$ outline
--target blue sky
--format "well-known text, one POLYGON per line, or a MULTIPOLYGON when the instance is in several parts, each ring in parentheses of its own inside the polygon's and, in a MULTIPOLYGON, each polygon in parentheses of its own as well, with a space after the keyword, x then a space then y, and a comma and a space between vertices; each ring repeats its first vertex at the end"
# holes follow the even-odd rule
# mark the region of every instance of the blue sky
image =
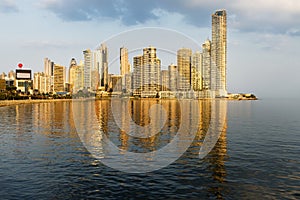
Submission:
MULTIPOLYGON (((0 9, 1 55, 0 72, 7 72, 12 69, 20 62, 36 71, 43 71, 43 58, 47 57, 59 64, 67 66, 73 56, 78 61, 83 58, 82 51, 88 48, 93 49, 100 43, 113 35, 136 28, 151 27, 158 27, 171 29, 182 33, 192 38, 201 45, 207 37, 211 37, 211 14, 216 10, 222 8, 226 9, 228 14, 228 89, 232 92, 252 92, 263 98, 281 94, 290 97, 295 96, 300 97, 299 89, 300 59, 299 53, 300 39, 300 0, 254 0, 248 1, 232 0, 228 1, 220 0, 154 0, 150 1, 136 0, 26 0, 0 0, 0 9)), ((111 72, 116 73, 115 69, 110 69, 111 72)))

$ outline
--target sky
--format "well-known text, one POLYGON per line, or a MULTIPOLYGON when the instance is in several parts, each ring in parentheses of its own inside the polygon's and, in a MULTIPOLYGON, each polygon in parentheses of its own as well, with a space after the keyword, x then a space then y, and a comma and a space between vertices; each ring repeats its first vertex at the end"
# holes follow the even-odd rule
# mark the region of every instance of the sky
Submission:
MULTIPOLYGON (((0 0, 0 53, 1 57, 0 72, 7 72, 15 69, 20 62, 24 64, 25 68, 31 68, 34 72, 43 71, 43 60, 46 56, 58 64, 69 66, 70 60, 74 57, 78 62, 83 59, 82 51, 89 48, 94 49, 101 43, 115 36, 131 30, 155 27, 175 31, 195 41, 200 46, 207 38, 211 38, 211 14, 220 9, 226 9, 228 17, 228 54, 227 75, 229 92, 236 92, 255 93, 259 98, 279 97, 300 97, 299 87, 300 83, 300 0, 242 0, 213 0, 154 0, 150 1, 138 0, 24 0, 0 0)), ((118 73, 118 67, 113 66, 108 70, 112 73, 118 73)))

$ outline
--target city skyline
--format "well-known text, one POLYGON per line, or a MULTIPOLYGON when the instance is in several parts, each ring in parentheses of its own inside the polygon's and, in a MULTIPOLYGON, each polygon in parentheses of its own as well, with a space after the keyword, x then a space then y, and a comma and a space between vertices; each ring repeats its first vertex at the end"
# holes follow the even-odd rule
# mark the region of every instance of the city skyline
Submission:
POLYGON ((210 27, 210 14, 219 8, 225 8, 228 12, 228 90, 234 92, 253 92, 262 97, 269 97, 274 96, 280 91, 284 90, 286 96, 292 97, 296 95, 293 88, 300 84, 297 78, 298 70, 297 65, 298 61, 297 50, 300 43, 299 36, 299 26, 300 22, 297 16, 300 8, 299 2, 293 0, 285 1, 280 0, 274 3, 268 1, 263 3, 243 2, 236 1, 226 2, 217 1, 213 3, 202 1, 197 2, 191 1, 175 1, 163 3, 154 0, 152 4, 147 3, 149 10, 144 10, 143 6, 138 4, 133 9, 131 0, 125 5, 119 5, 115 1, 104 3, 92 2, 86 5, 81 1, 74 2, 71 6, 74 14, 70 14, 68 1, 63 1, 59 3, 55 1, 30 1, 25 3, 21 1, 4 1, 0 3, 1 18, 0 22, 3 28, 3 38, 8 38, 1 41, 3 59, 1 67, 1 71, 7 72, 15 68, 19 62, 24 63, 24 67, 29 67, 36 71, 43 66, 42 59, 47 56, 63 66, 68 66, 71 58, 76 57, 78 62, 81 57, 81 51, 88 47, 92 48, 104 39, 123 31, 134 28, 149 27, 162 27, 176 30, 193 38, 201 44, 207 37, 210 27), (126 7, 131 11, 132 15, 116 11, 112 8, 112 12, 104 13, 105 8, 109 8, 112 3, 119 7, 126 7), (139 8, 145 11, 142 16, 137 14, 139 8), (100 12, 93 12, 89 9, 90 5, 100 12), (82 9, 82 13, 77 11, 82 9), (89 37, 84 37, 88 33, 89 37))
MULTIPOLYGON (((73 57, 70 62, 67 79, 67 67, 62 66, 47 58, 44 58, 44 72, 33 72, 33 80, 22 80, 17 77, 21 82, 15 84, 17 90, 26 93, 46 93, 61 94, 65 93, 76 94, 81 91, 86 90, 96 93, 101 91, 101 96, 106 92, 113 92, 114 95, 121 93, 127 96, 144 97, 148 98, 153 97, 167 98, 177 96, 184 98, 205 98, 228 97, 227 86, 227 18, 226 10, 217 10, 212 15, 212 27, 211 34, 212 42, 208 38, 203 45, 200 53, 198 48, 194 54, 192 48, 181 48, 177 50, 177 67, 172 69, 172 61, 167 70, 162 70, 162 61, 157 55, 157 48, 152 46, 144 47, 142 56, 133 55, 133 70, 131 70, 128 51, 124 46, 119 48, 119 74, 109 74, 109 69, 114 65, 109 62, 109 49, 105 43, 100 44, 95 50, 87 49, 83 51, 83 59, 78 66, 76 60, 73 57), (175 73, 172 71, 176 69, 175 73)), ((22 73, 22 69, 16 70, 16 76, 22 73)), ((161 35, 161 31, 157 31, 156 34, 161 35)), ((19 64, 19 68, 23 68, 23 64, 19 64)), ((178 36, 176 36, 178 42, 181 44, 178 36)), ((166 50, 172 52, 171 48, 166 50)), ((170 32, 167 36, 171 37, 170 32)), ((176 41, 171 40, 173 44, 176 41)), ((187 44, 184 41, 182 45, 187 44)), ((6 79, 15 79, 6 77, 6 79)), ((4 73, 1 78, 5 77, 4 73)))

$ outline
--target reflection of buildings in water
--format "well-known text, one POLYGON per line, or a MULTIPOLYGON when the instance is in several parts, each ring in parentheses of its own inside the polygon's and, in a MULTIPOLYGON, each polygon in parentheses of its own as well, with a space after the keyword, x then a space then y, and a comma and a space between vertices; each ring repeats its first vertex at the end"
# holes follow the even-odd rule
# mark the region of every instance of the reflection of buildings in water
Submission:
MULTIPOLYGON (((121 144, 120 147, 123 151, 127 151, 128 149, 128 144, 129 136, 124 129, 126 130, 130 129, 130 122, 129 117, 131 116, 127 116, 130 114, 126 112, 121 112, 121 125, 123 129, 124 130, 120 130, 120 140, 121 144)), ((130 104, 126 101, 122 101, 121 104, 121 111, 126 110, 127 108, 130 104)))
POLYGON ((32 123, 35 129, 40 129, 39 131, 44 134, 48 135, 51 134, 66 133, 70 134, 75 132, 75 126, 73 121, 72 110, 71 102, 52 102, 50 103, 44 103, 32 104, 32 123), (61 131, 61 130, 65 130, 66 131, 61 131))
MULTIPOLYGON (((180 104, 178 100, 167 100, 133 99, 131 100, 119 100, 113 103, 109 100, 100 100, 95 102, 96 108, 95 107, 96 113, 101 129, 121 150, 137 152, 147 152, 154 151, 163 147, 172 141, 178 130, 181 124, 181 112, 185 112, 190 113, 190 118, 193 118, 193 116, 198 115, 198 121, 196 122, 191 119, 186 126, 188 128, 198 126, 198 132, 192 145, 197 151, 190 151, 194 154, 198 154, 201 146, 208 130, 211 124, 211 118, 215 118, 218 113, 226 112, 226 105, 214 100, 217 103, 213 104, 211 100, 185 101, 180 104), (150 107, 156 104, 162 105, 167 115, 167 120, 162 129, 152 137, 146 138, 138 138, 130 136, 125 130, 130 130, 137 131, 138 129, 134 130, 133 122, 141 126, 147 126, 150 122, 150 107), (111 106, 116 106, 119 111, 119 118, 121 125, 120 129, 116 124, 111 112, 111 106), (212 107, 214 104, 217 108, 216 113, 212 114, 212 107), (191 102, 196 102, 198 109, 195 109, 195 105, 191 102), (118 137, 117 141, 112 138, 118 137), (122 112, 126 110, 127 112, 122 112)), ((226 122, 225 127, 216 146, 210 154, 208 162, 222 163, 226 155, 226 122), (210 155, 214 153, 216 154, 212 159, 210 155)), ((154 112, 154 118, 150 123, 158 123, 156 119, 161 119, 162 111, 159 112, 154 112)), ((216 180, 222 181, 224 173, 215 173, 221 176, 215 176, 216 180)), ((153 135, 151 127, 150 129, 146 129, 145 135, 153 135)), ((222 124, 221 117, 219 116, 215 125, 222 124)), ((184 140, 188 135, 182 134, 179 139, 184 140)), ((213 127, 213 130, 218 130, 218 127, 213 127)), ((219 167, 216 172, 222 171, 219 167)), ((176 148, 180 149, 180 145, 176 148)), ((188 132, 185 134, 192 134, 188 132)), ((85 118, 84 120, 90 121, 85 118)))
POLYGON ((178 130, 178 126, 180 122, 181 111, 180 106, 177 100, 172 100, 168 101, 168 100, 164 103, 168 105, 168 109, 169 116, 168 114, 169 124, 168 129, 171 135, 171 137, 174 137, 176 134, 178 130))
POLYGON ((208 167, 206 168, 212 176, 213 181, 211 187, 208 191, 214 196, 218 199, 222 199, 224 191, 222 184, 226 178, 226 171, 225 164, 227 156, 227 143, 226 139, 227 123, 227 119, 226 115, 227 111, 227 102, 220 100, 198 100, 199 116, 198 131, 196 136, 189 150, 187 156, 191 156, 197 159, 199 154, 199 149, 205 145, 204 140, 208 138, 212 141, 216 140, 216 144, 206 157, 204 157, 203 162, 199 162, 203 164, 208 167))
POLYGON ((111 104, 110 100, 98 100, 96 101, 92 101, 92 105, 95 105, 95 111, 97 118, 97 119, 100 124, 101 129, 104 133, 108 134, 108 129, 109 117, 111 110, 110 112, 110 108, 109 110, 111 104))
POLYGON ((208 190, 209 193, 217 199, 224 199, 225 187, 222 185, 225 183, 227 174, 225 164, 227 157, 227 148, 226 133, 227 127, 225 126, 219 139, 216 145, 212 151, 210 153, 204 161, 209 163, 209 170, 211 171, 213 180, 213 184, 211 186, 208 190))
MULTIPOLYGON (((138 150, 132 146, 140 148, 141 152, 148 151, 152 151, 160 148, 169 143, 177 133, 178 130, 181 125, 181 112, 189 113, 190 120, 186 120, 185 126, 188 130, 196 127, 198 130, 193 146, 201 146, 205 134, 210 126, 211 110, 212 104, 210 100, 203 100, 195 102, 196 101, 185 101, 180 103, 178 100, 165 100, 136 99, 132 100, 119 100, 112 102, 105 100, 96 101, 96 111, 98 120, 102 131, 107 134, 110 139, 114 133, 119 135, 120 148, 124 150, 133 149, 138 150), (150 123, 150 108, 157 104, 162 106, 164 110, 158 110, 157 107, 152 108, 154 110, 151 122, 156 126, 161 126, 162 112, 166 112, 167 120, 162 129, 156 133, 151 127, 144 129, 144 135, 150 137, 146 138, 138 138, 130 136, 125 130, 137 131, 139 130, 136 125, 147 127, 150 123), (120 129, 116 124, 112 115, 110 106, 114 106, 119 112, 117 113, 118 117, 117 118, 120 122, 120 129), (197 122, 193 121, 193 116, 197 116, 198 120, 197 122)), ((183 140, 190 135, 181 134, 179 139, 183 140)), ((189 131, 185 134, 191 134, 189 131)))
POLYGON ((96 111, 98 120, 100 123, 100 127, 103 132, 107 134, 109 139, 123 150, 142 152, 150 152, 164 146, 163 144, 168 144, 176 134, 180 123, 180 110, 180 106, 177 100, 164 100, 162 101, 154 99, 137 99, 131 100, 117 99, 105 104, 105 100, 99 100, 96 104, 96 111), (144 133, 142 134, 147 138, 138 138, 129 135, 125 130, 135 132, 140 130, 136 125, 143 127, 149 126, 143 129, 144 133), (165 112, 167 120, 166 124, 163 124, 162 117, 164 113, 165 112), (112 115, 110 106, 113 106, 117 112, 112 115), (117 132, 119 135, 119 141, 114 140, 114 136, 117 132), (161 105, 164 109, 159 109, 157 106, 151 107, 157 104, 161 105), (151 122, 150 119, 150 107, 152 110, 151 122), (163 127, 161 130, 157 131, 157 127, 163 127), (118 124, 113 121, 118 119, 118 124), (116 127, 119 123, 120 127, 116 127))
MULTIPOLYGON (((130 108, 131 112, 131 116, 132 116, 134 121, 137 125, 145 127, 145 126, 149 126, 150 127, 144 129, 144 131, 143 135, 147 137, 148 138, 136 138, 132 140, 133 145, 137 147, 142 151, 140 152, 148 152, 156 150, 156 146, 159 141, 157 140, 159 137, 160 133, 155 133, 153 129, 151 128, 150 123, 152 123, 154 127, 159 126, 158 124, 162 113, 157 110, 154 106, 153 115, 151 121, 150 120, 150 107, 160 102, 157 100, 150 100, 140 99, 138 100, 132 100, 132 107, 130 108)), ((138 127, 134 126, 131 127, 135 127, 135 131, 139 131, 138 127)))
POLYGON ((26 105, 16 105, 10 109, 9 110, 11 116, 14 116, 15 113, 15 124, 11 124, 14 126, 8 126, 10 127, 14 127, 15 129, 16 130, 12 130, 16 133, 15 141, 16 139, 16 149, 18 145, 23 143, 25 141, 30 141, 32 138, 32 134, 26 134, 29 133, 32 131, 31 122, 31 117, 32 119, 31 113, 32 105, 28 105, 24 104, 26 105))
MULTIPOLYGON (((90 147, 97 151, 96 156, 103 152, 101 141, 102 136, 100 132, 96 133, 88 130, 94 127, 88 127, 96 120, 92 118, 96 116, 98 120, 98 124, 106 135, 116 134, 119 139, 119 145, 122 150, 127 151, 132 151, 147 152, 156 150, 163 147, 171 141, 177 133, 178 129, 181 124, 181 112, 187 112, 191 113, 190 117, 196 115, 195 110, 191 101, 185 101, 181 106, 178 100, 148 100, 138 99, 136 100, 120 101, 120 104, 112 104, 110 100, 103 100, 87 102, 78 102, 68 103, 66 102, 52 103, 32 104, 32 108, 29 106, 19 106, 16 110, 17 123, 24 124, 21 120, 25 120, 26 116, 22 113, 32 113, 32 122, 35 128, 44 127, 47 134, 53 134, 57 128, 70 130, 69 129, 75 126, 74 123, 80 122, 86 129, 81 136, 90 147), (166 123, 160 132, 149 138, 144 139, 131 137, 125 132, 114 126, 114 119, 111 112, 111 106, 119 106, 122 127, 127 130, 130 125, 130 116, 138 125, 146 125, 150 123, 149 112, 151 106, 158 103, 163 106, 167 115, 167 119, 166 123), (72 120, 72 114, 75 108, 78 119, 72 120), (129 113, 122 112, 127 106, 129 113), (112 132, 112 130, 117 130, 117 132, 112 132)), ((225 164, 227 157, 227 143, 226 139, 227 121, 225 120, 222 132, 216 145, 209 154, 203 161, 208 165, 208 169, 211 173, 213 182, 209 191, 210 193, 218 198, 222 198, 224 191, 222 184, 226 179, 226 171, 225 164)), ((198 133, 192 145, 194 147, 192 153, 198 153, 211 123, 211 118, 215 117, 212 111, 212 101, 221 102, 216 100, 197 100, 199 120, 198 123, 190 122, 186 127, 198 126, 198 133)), ((219 103, 216 114, 226 111, 226 104, 219 103)), ((160 119, 162 112, 155 112, 155 118, 160 119)), ((145 134, 151 135, 151 128, 145 134)), ((184 140, 185 134, 180 139, 184 140)), ((79 127, 77 123, 75 128, 79 127)), ((217 122, 222 124, 222 121, 217 122)))
POLYGON ((226 137, 227 127, 227 101, 217 100, 212 100, 215 102, 211 104, 210 109, 206 108, 204 112, 208 112, 207 117, 203 120, 205 128, 203 129, 208 129, 207 125, 212 124, 217 127, 213 127, 212 126, 213 130, 217 130, 221 131, 221 133, 216 144, 212 150, 204 159, 205 162, 209 164, 208 168, 211 172, 214 183, 210 189, 209 187, 209 192, 218 199, 223 199, 224 188, 222 187, 222 183, 224 183, 226 178, 226 171, 225 164, 227 157, 227 141, 226 137), (215 124, 207 121, 207 119, 216 120, 218 121, 215 124), (211 112, 211 106, 215 106, 216 109, 214 113, 211 112))
POLYGON ((105 134, 107 130, 108 118, 108 110, 106 109, 109 102, 105 100, 101 101, 85 100, 74 100, 72 103, 72 109, 74 124, 76 124, 76 131, 81 140, 90 153, 98 158, 102 158, 104 156, 102 143, 103 133, 105 134))

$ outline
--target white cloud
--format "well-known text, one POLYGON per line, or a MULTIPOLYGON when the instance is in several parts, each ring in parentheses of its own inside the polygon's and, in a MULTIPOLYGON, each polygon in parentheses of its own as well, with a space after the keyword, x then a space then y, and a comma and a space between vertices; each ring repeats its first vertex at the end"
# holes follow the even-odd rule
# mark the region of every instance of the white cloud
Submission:
POLYGON ((16 1, 10 0, 3 0, 1 1, 0 2, 0 11, 4 13, 18 12, 19 10, 15 2, 16 1))
POLYGON ((45 8, 51 11, 61 18, 68 21, 97 20, 101 19, 120 20, 124 25, 128 26, 146 23, 148 21, 155 21, 160 22, 166 15, 163 13, 171 13, 179 15, 183 17, 185 21, 197 27, 208 27, 210 24, 210 18, 213 11, 222 8, 228 10, 228 16, 235 16, 230 19, 231 27, 246 32, 267 32, 275 34, 282 33, 288 34, 288 30, 292 30, 300 26, 300 0, 267 0, 263 1, 259 0, 244 1, 236 0, 227 1, 219 0, 212 1, 202 0, 163 0, 165 1, 157 0, 148 1, 132 0, 123 1, 117 0, 106 1, 102 0, 93 0, 89 1, 81 0, 65 1, 51 0, 41 1, 41 5, 45 8))

